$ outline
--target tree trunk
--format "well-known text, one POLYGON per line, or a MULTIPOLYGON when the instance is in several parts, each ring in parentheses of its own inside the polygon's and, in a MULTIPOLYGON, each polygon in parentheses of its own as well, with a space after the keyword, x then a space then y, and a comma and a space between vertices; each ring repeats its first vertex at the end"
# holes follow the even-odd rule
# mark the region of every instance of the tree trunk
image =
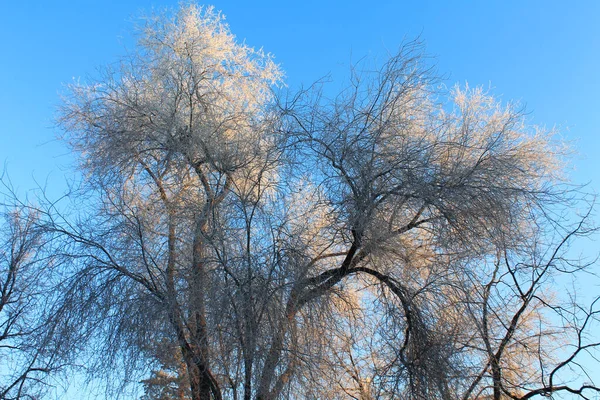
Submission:
POLYGON ((192 400, 209 400, 213 399, 217 400, 221 400, 222 398, 219 387, 217 386, 206 364, 205 366, 196 354, 194 355, 189 346, 183 346, 181 347, 185 362, 190 383, 191 396, 192 400))

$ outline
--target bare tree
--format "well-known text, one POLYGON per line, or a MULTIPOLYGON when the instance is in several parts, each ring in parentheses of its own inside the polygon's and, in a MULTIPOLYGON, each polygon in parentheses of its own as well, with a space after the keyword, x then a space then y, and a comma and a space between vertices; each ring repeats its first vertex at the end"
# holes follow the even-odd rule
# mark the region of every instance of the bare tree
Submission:
POLYGON ((53 259, 43 251, 44 233, 38 229, 37 216, 26 208, 15 206, 3 205, 3 209, 0 236, 0 361, 0 399, 35 399, 45 388, 44 379, 49 373, 59 371, 62 365, 57 361, 59 346, 53 339, 51 326, 44 325, 49 307, 46 296, 50 289, 48 273, 53 267, 53 259))
MULTIPOLYGON (((238 284, 240 279, 253 280, 247 273, 251 256, 229 251, 222 255, 222 246, 242 246, 234 249, 249 252, 250 241, 234 242, 240 229, 251 231, 252 215, 240 220, 240 213, 250 212, 270 184, 277 155, 274 140, 269 134, 273 125, 271 113, 267 107, 272 95, 270 87, 279 81, 281 73, 268 56, 236 42, 219 15, 212 10, 185 6, 172 20, 164 18, 149 19, 139 40, 139 51, 124 61, 117 72, 107 71, 103 81, 96 85, 74 85, 62 111, 61 123, 75 149, 86 154, 82 159, 82 168, 90 174, 90 189, 98 192, 100 207, 90 213, 96 217, 65 229, 51 223, 47 229, 64 234, 78 265, 77 278, 66 291, 75 295, 88 294, 85 304, 100 291, 113 298, 123 298, 118 292, 128 292, 137 302, 133 311, 121 308, 121 317, 128 318, 134 310, 151 320, 150 312, 161 317, 156 323, 167 323, 186 365, 193 398, 221 398, 224 384, 237 391, 238 382, 232 378, 222 382, 225 372, 214 357, 216 351, 224 357, 244 358, 247 372, 245 393, 249 396, 253 351, 245 345, 241 354, 230 348, 218 348, 226 341, 252 341, 257 327, 242 318, 231 323, 216 310, 252 316, 251 303, 237 296, 253 296, 238 284), (229 336, 231 329, 242 329, 241 335, 229 336), (107 289, 105 279, 113 280, 114 288, 107 289), (237 276, 241 268, 245 276, 237 276), (146 307, 149 300, 155 307, 146 307)), ((143 346, 144 340, 133 326, 124 327, 121 320, 114 323, 115 335, 123 335, 143 346)), ((149 326, 144 335, 152 336, 156 329, 149 326)), ((112 313, 107 305, 103 315, 112 313)))
MULTIPOLYGON (((584 264, 566 271, 552 253, 544 261, 540 247, 552 248, 551 231, 556 236, 565 222, 551 216, 559 205, 568 208, 570 192, 559 185, 562 148, 551 140, 552 133, 525 125, 522 113, 510 105, 503 107, 479 89, 454 89, 453 109, 438 103, 430 76, 413 44, 405 47, 379 71, 353 74, 349 88, 329 101, 320 90, 307 91, 291 98, 283 108, 290 120, 290 146, 309 168, 302 171, 303 177, 317 183, 335 220, 327 226, 332 229, 331 256, 340 257, 338 266, 298 281, 290 303, 291 313, 352 276, 361 276, 370 284, 381 285, 373 312, 385 312, 386 320, 367 324, 378 328, 378 343, 370 348, 386 360, 375 368, 379 396, 415 398, 454 398, 472 395, 482 376, 465 375, 473 363, 493 376, 493 398, 526 396, 529 379, 543 381, 548 393, 572 388, 549 389, 544 377, 551 351, 541 343, 529 348, 528 355, 507 353, 517 327, 525 331, 534 319, 539 324, 536 338, 551 337, 556 329, 541 323, 548 314, 539 309, 543 303, 531 300, 541 289, 550 270, 569 274, 587 268, 584 264), (476 300, 471 293, 481 293, 473 283, 488 282, 494 287, 503 287, 492 307, 488 293, 476 300), (511 281, 495 282, 499 254, 503 255, 511 281), (524 262, 531 266, 528 286, 517 278, 513 268, 524 262), (478 308, 485 321, 465 320, 472 308, 478 308), (538 365, 524 363, 523 358, 536 358, 538 365), (473 349, 487 349, 487 360, 473 349), (515 365, 510 375, 502 364, 515 365), (493 334, 488 318, 496 320, 493 334)), ((591 233, 581 226, 559 238, 556 252, 573 236, 591 233)), ((581 320, 583 327, 596 316, 590 309, 581 320)), ((594 342, 576 347, 575 354, 595 346, 594 342)), ((584 387, 595 391, 593 384, 584 387)))
POLYGON ((566 231, 557 242, 539 234, 522 244, 521 248, 511 251, 506 249, 488 264, 490 268, 485 275, 471 278, 471 282, 460 295, 467 299, 463 313, 469 316, 471 326, 475 328, 468 344, 474 356, 482 361, 472 370, 474 379, 470 376, 469 385, 462 398, 477 398, 491 389, 490 397, 496 399, 506 398, 519 399, 548 396, 558 393, 567 393, 585 398, 600 393, 600 389, 593 381, 579 361, 582 355, 586 353, 596 358, 599 341, 593 337, 594 326, 597 322, 597 296, 588 306, 555 291, 558 282, 573 278, 573 273, 585 271, 591 264, 569 258, 566 249, 572 239, 590 234, 587 214, 578 224, 566 231), (576 380, 579 375, 584 380, 576 380))
POLYGON ((43 198, 27 208, 37 214, 36 229, 46 234, 45 248, 61 262, 51 320, 58 335, 73 349, 66 357, 88 360, 88 367, 111 374, 119 366, 129 373, 159 366, 173 375, 155 374, 145 381, 148 396, 202 399, 348 398, 463 399, 486 398, 529 398, 563 392, 585 397, 598 389, 594 382, 573 386, 561 372, 577 364, 579 354, 596 349, 597 343, 586 336, 597 319, 597 311, 550 295, 545 289, 557 275, 574 276, 590 266, 569 263, 563 254, 572 239, 592 232, 582 223, 569 230, 560 213, 572 204, 574 192, 561 187, 563 148, 549 132, 528 125, 518 107, 501 105, 480 89, 435 90, 438 83, 417 42, 407 43, 378 70, 354 69, 347 88, 330 99, 322 84, 280 99, 272 91, 281 81, 281 72, 268 56, 236 42, 220 15, 213 10, 184 5, 175 16, 148 18, 135 51, 93 83, 72 85, 58 118, 66 140, 79 155, 85 183, 66 198, 75 200, 69 210, 43 198), (566 356, 560 353, 557 340, 573 346, 566 356))

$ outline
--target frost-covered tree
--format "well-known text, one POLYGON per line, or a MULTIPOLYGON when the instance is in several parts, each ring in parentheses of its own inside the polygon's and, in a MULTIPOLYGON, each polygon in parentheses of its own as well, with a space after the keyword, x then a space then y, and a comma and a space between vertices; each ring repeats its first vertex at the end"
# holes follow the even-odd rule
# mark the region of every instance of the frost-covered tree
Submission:
POLYGON ((585 336, 597 319, 596 308, 583 309, 546 290, 558 274, 572 275, 587 266, 570 264, 563 253, 573 237, 590 233, 584 222, 571 228, 561 212, 576 200, 562 185, 563 148, 548 131, 528 125, 518 107, 502 105, 477 88, 441 92, 416 43, 407 43, 379 69, 361 73, 356 66, 346 89, 331 98, 321 85, 289 95, 275 94, 283 75, 270 56, 239 43, 216 11, 191 5, 182 7, 174 16, 151 17, 142 30, 135 50, 94 82, 72 84, 60 112, 59 122, 67 142, 78 155, 85 183, 68 197, 75 200, 70 211, 42 200, 34 207, 39 219, 35 226, 48 236, 46 245, 61 259, 60 297, 52 311, 52 322, 74 349, 70 356, 86 360, 93 371, 145 371, 149 361, 155 373, 144 381, 148 396, 188 396, 193 399, 358 398, 455 399, 495 398, 529 398, 561 391, 583 396, 598 389, 593 385, 573 383, 561 371, 577 365, 578 355, 597 346, 585 336), (555 343, 573 346, 565 353, 555 343), (187 381, 190 392, 180 390, 187 381))

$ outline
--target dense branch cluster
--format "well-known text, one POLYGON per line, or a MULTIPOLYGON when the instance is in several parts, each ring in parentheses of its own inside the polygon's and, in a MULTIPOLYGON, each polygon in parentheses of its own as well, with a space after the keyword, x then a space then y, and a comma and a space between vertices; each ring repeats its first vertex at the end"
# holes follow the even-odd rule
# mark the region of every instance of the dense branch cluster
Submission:
MULTIPOLYGON (((210 8, 184 6, 172 17, 148 18, 135 51, 94 83, 72 85, 60 111, 59 123, 69 144, 78 155, 85 182, 65 198, 75 200, 69 210, 41 197, 36 204, 19 203, 34 230, 11 233, 24 245, 23 257, 30 252, 52 256, 52 284, 45 288, 54 302, 43 306, 50 337, 61 337, 57 363, 86 363, 90 370, 114 377, 114 370, 143 373, 144 399, 276 399, 280 398, 359 399, 524 399, 564 392, 585 398, 600 391, 578 366, 579 357, 598 346, 588 334, 599 318, 595 302, 587 309, 551 290, 555 280, 583 272, 590 266, 569 261, 566 255, 572 239, 590 234, 586 216, 573 227, 561 213, 577 200, 561 183, 563 148, 553 140, 553 133, 528 125, 518 107, 501 105, 480 89, 458 88, 442 93, 418 43, 407 43, 378 70, 353 70, 347 88, 332 97, 322 83, 289 95, 282 94, 282 72, 268 55, 237 42, 220 15, 210 8), (42 236, 43 250, 35 251, 42 236)), ((3 301, 17 270, 12 265, 30 265, 24 260, 2 256, 3 301)), ((18 272, 25 285, 31 272, 18 272)), ((31 268, 44 268, 38 256, 31 268)), ((23 227, 17 219, 10 226, 23 227)))

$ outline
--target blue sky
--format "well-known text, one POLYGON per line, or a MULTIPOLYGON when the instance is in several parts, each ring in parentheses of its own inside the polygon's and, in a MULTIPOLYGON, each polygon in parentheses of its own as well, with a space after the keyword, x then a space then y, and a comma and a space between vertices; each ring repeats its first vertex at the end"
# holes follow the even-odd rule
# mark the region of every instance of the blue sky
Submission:
MULTIPOLYGON (((563 139, 571 142, 576 154, 571 160, 573 182, 590 183, 589 191, 600 191, 600 76, 600 1, 526 1, 319 1, 309 0, 292 2, 257 0, 250 2, 220 0, 211 3, 225 14, 234 34, 248 44, 272 53, 285 71, 289 86, 308 84, 330 73, 336 78, 345 76, 350 62, 370 55, 381 61, 405 40, 420 36, 449 87, 457 83, 490 87, 491 92, 505 101, 516 100, 527 106, 532 122, 550 127, 557 126, 563 139)), ((13 183, 22 193, 34 186, 33 178, 42 183, 48 180, 51 193, 57 195, 63 190, 63 178, 72 160, 64 146, 57 140, 52 121, 63 85, 75 79, 96 75, 97 67, 116 61, 133 43, 131 33, 137 16, 155 9, 177 6, 177 1, 156 0, 88 1, 0 0, 0 161, 9 171, 13 183)), ((597 242, 590 245, 596 250, 597 242)))
MULTIPOLYGON (((569 5, 559 1, 446 2, 442 1, 401 2, 319 1, 286 2, 257 0, 252 2, 214 1, 214 6, 225 14, 233 32, 250 45, 273 53, 285 71, 289 85, 308 84, 330 72, 335 78, 344 76, 350 63, 364 56, 373 56, 382 61, 388 52, 394 52, 403 40, 420 36, 449 86, 457 82, 492 87, 491 92, 506 101, 517 100, 526 105, 532 121, 549 127, 558 126, 564 138, 572 142, 578 154, 572 160, 575 170, 572 178, 579 183, 592 181, 592 188, 600 188, 597 176, 600 164, 594 157, 600 152, 600 125, 600 23, 600 2, 584 1, 569 5)), ((33 185, 32 177, 43 182, 48 178, 61 180, 70 159, 61 143, 54 141, 57 133, 52 127, 52 119, 64 82, 95 75, 98 67, 116 61, 133 43, 131 32, 137 17, 142 13, 177 5, 177 1, 26 1, 3 0, 0 4, 0 160, 6 164, 15 185, 24 190, 33 185)))

